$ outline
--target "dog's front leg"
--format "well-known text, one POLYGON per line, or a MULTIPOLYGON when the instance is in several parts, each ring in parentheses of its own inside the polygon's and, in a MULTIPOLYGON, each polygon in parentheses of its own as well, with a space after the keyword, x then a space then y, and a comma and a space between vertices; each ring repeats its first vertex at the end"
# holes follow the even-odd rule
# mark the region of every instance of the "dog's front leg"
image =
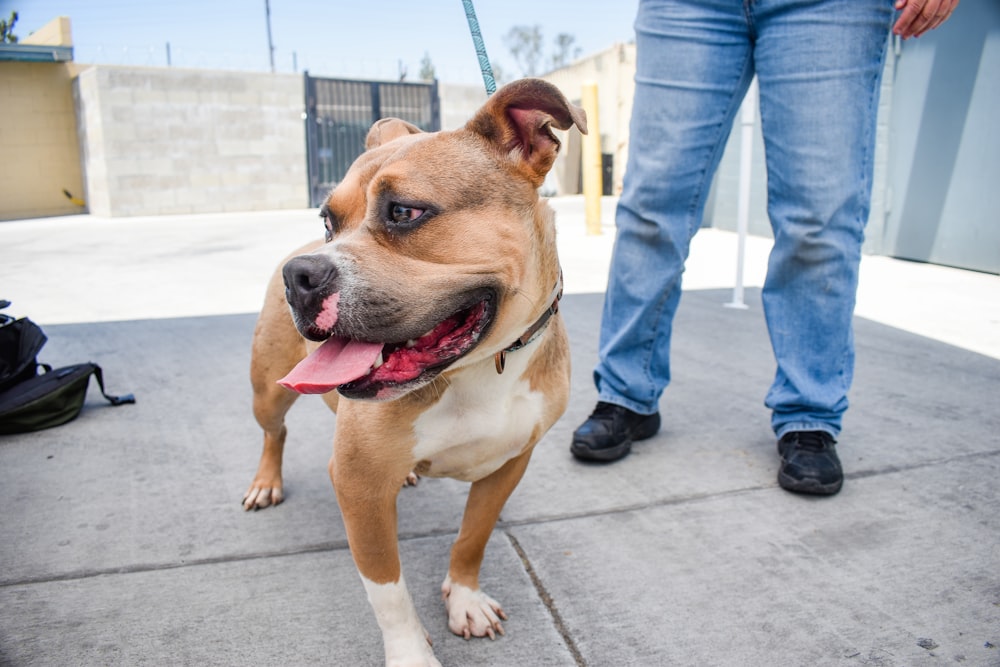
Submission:
POLYGON ((487 543, 504 505, 525 472, 532 452, 530 448, 487 477, 472 483, 459 535, 452 549, 448 576, 442 584, 442 592, 449 617, 449 627, 453 633, 466 638, 488 636, 495 640, 495 633, 504 634, 501 619, 507 619, 499 603, 481 591, 479 587, 479 574, 487 543))
POLYGON ((402 469, 397 476, 371 475, 370 460, 358 465, 360 450, 356 448, 350 453, 345 451, 346 447, 336 447, 330 466, 330 474, 342 513, 352 554, 382 633, 385 652, 385 664, 389 667, 441 667, 430 645, 430 639, 418 616, 402 575, 398 546, 396 497, 409 470, 402 469))

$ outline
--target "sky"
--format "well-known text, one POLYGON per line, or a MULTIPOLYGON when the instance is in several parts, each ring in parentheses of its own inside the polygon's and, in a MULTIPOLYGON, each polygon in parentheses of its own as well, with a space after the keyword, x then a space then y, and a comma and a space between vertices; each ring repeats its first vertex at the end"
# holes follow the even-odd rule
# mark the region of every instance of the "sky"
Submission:
MULTIPOLYGON (((308 71, 315 76, 396 80, 406 70, 408 80, 417 80, 425 54, 430 58, 439 80, 446 83, 482 84, 482 78, 461 0, 269 0, 275 71, 285 73, 308 71)), ((166 67, 168 42, 173 67, 270 71, 265 0, 0 0, 0 16, 5 18, 15 9, 20 17, 13 33, 22 39, 59 15, 70 16, 75 62, 100 63, 166 67)), ((513 26, 540 26, 545 56, 552 54, 556 36, 562 32, 573 36, 582 56, 634 39, 632 25, 639 0, 473 0, 489 59, 498 64, 508 80, 523 76, 503 39, 513 26)))

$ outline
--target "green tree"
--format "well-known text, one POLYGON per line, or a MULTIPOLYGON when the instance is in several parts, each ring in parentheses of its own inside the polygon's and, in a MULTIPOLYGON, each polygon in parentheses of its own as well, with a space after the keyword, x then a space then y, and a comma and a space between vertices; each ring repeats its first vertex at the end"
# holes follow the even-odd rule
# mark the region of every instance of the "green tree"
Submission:
POLYGON ((0 19, 0 43, 18 43, 18 38, 13 33, 14 26, 18 19, 18 14, 16 11, 12 11, 9 19, 0 19))
POLYGON ((426 81, 433 81, 436 77, 436 71, 428 52, 425 52, 420 64, 420 79, 426 81))

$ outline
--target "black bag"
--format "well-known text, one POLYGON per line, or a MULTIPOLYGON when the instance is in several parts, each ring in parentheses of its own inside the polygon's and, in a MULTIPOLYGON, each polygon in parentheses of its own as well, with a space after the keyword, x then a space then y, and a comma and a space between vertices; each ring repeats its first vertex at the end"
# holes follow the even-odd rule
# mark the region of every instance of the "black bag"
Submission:
MULTIPOLYGON (((45 429, 65 423, 75 418, 82 409, 91 375, 96 376, 103 396, 114 406, 135 402, 133 395, 111 396, 105 392, 101 367, 90 362, 52 370, 50 365, 37 363, 37 354, 47 339, 41 329, 27 318, 16 319, 0 314, 0 434, 10 434, 45 429), (45 372, 39 374, 39 367, 45 372)), ((5 308, 10 302, 0 301, 0 309, 5 308)))
MULTIPOLYGON (((37 375, 37 354, 48 339, 36 324, 25 318, 16 320, 6 315, 0 314, 0 393, 16 384, 37 375)), ((7 307, 9 302, 0 300, 0 309, 7 307)))

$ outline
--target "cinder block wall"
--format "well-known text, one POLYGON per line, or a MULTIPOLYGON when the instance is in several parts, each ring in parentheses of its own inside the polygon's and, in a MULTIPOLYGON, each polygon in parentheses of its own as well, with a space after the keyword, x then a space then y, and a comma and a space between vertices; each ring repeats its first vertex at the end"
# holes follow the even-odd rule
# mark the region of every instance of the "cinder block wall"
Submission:
POLYGON ((82 213, 82 207, 75 205, 63 195, 64 188, 78 198, 82 197, 83 189, 71 84, 73 63, 6 62, 0 62, 0 145, 3 165, 0 181, 0 220, 82 213))
POLYGON ((149 215, 262 210, 308 207, 302 78, 298 75, 103 66, 81 72, 74 85, 87 203, 92 214, 103 216, 149 215))

